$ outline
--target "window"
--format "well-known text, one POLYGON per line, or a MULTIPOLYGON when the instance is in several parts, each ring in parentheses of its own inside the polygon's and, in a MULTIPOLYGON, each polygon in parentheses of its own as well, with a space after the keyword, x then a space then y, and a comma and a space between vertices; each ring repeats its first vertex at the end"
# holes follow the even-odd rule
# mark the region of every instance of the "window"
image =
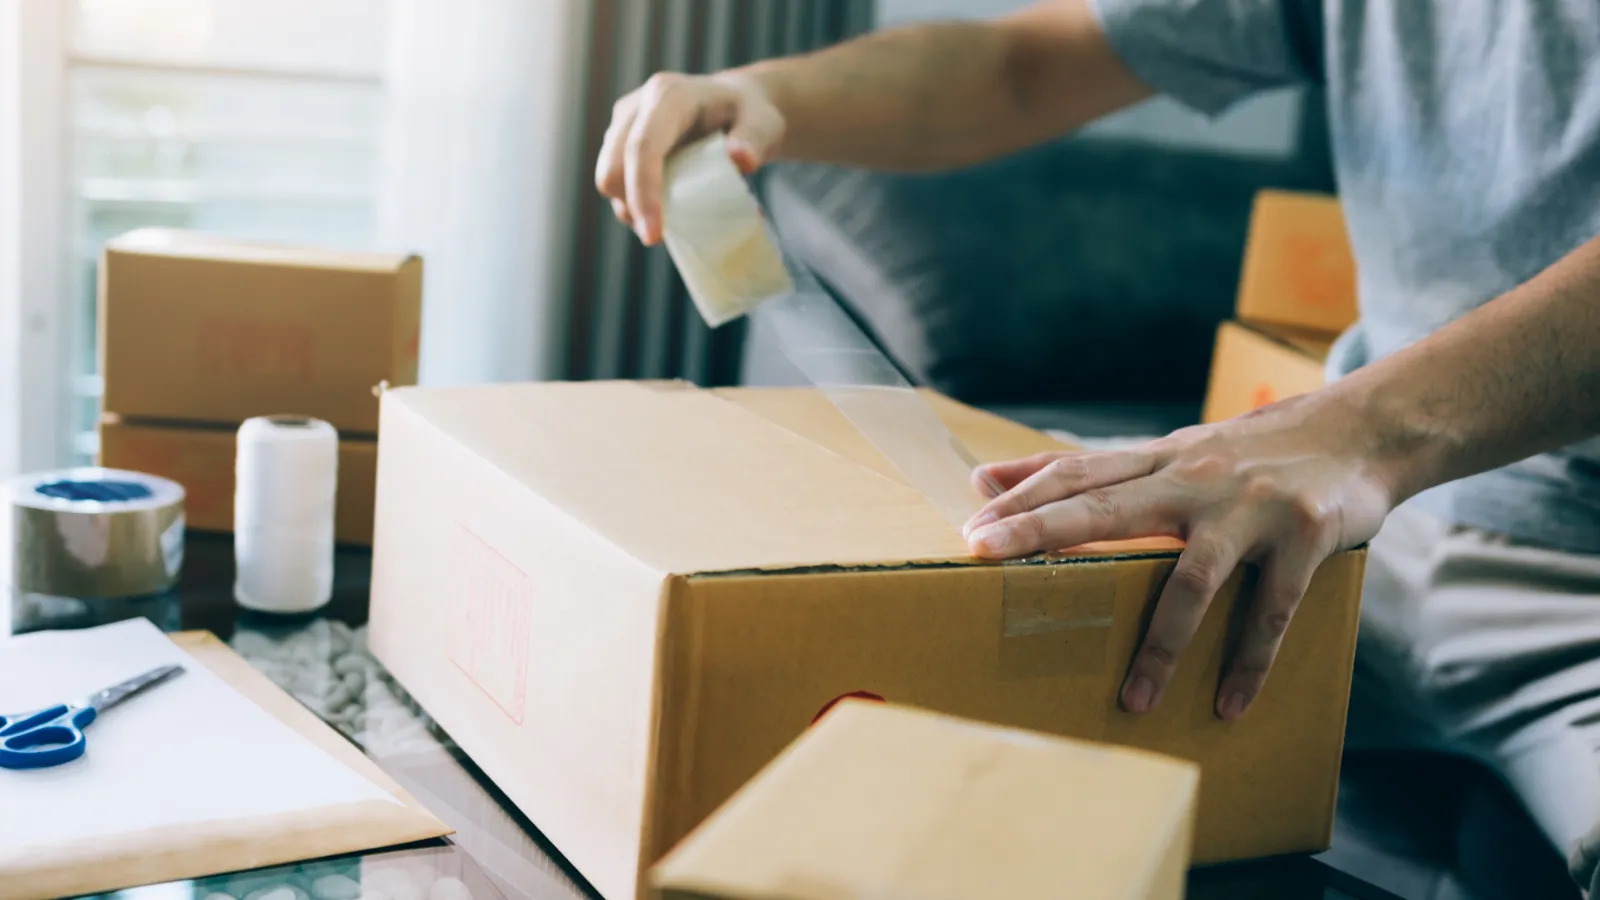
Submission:
POLYGON ((63 358, 73 404, 62 435, 68 463, 88 462, 97 450, 96 426, 101 390, 95 348, 97 263, 102 245, 117 234, 145 225, 187 228, 247 238, 366 248, 375 244, 390 0, 76 0, 68 23, 64 93, 69 189, 65 239, 73 260, 60 319, 68 337, 63 358))

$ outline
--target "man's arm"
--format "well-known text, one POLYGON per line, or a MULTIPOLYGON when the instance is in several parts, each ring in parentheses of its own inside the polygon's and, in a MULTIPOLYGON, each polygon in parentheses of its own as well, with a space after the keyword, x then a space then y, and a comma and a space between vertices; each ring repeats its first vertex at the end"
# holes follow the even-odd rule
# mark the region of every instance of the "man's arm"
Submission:
POLYGON ((957 167, 1006 154, 1067 132, 1149 95, 1151 91, 1120 62, 1086 0, 1046 0, 1008 17, 990 22, 946 23, 884 31, 808 55, 768 61, 711 76, 658 75, 617 103, 597 164, 596 183, 622 221, 632 225, 647 244, 659 240, 662 168, 665 157, 683 142, 719 130, 728 132, 730 153, 746 172, 780 157, 905 170, 957 167))
POLYGON ((851 164, 887 170, 920 170, 958 167, 984 161, 1064 134, 1151 94, 1116 56, 1086 0, 1052 0, 993 21, 940 23, 879 32, 803 57, 758 63, 725 76, 752 84, 769 96, 789 125, 779 152, 783 158, 851 164))
POLYGON ((1327 556, 1370 540, 1392 507, 1422 490, 1600 433, 1600 238, 1593 239, 1530 281, 1417 343, 1323 389, 1220 424, 1188 429, 1129 452, 1048 455, 988 467, 980 475, 1008 488, 967 525, 974 552, 989 557, 1010 557, 1090 542, 1161 534, 1184 537, 1188 544, 1160 597, 1148 631, 1122 690, 1123 706, 1143 713, 1158 704, 1176 665, 1216 592, 1241 561, 1259 564, 1262 572, 1243 635, 1220 686, 1216 712, 1228 719, 1240 716, 1261 690, 1291 617, 1317 567, 1327 556))
POLYGON ((1382 459, 1396 495, 1402 499, 1433 486, 1501 466, 1600 433, 1600 239, 1592 239, 1525 284, 1446 327, 1424 341, 1348 376, 1331 389, 1334 396, 1345 396, 1374 423, 1375 457, 1382 459))

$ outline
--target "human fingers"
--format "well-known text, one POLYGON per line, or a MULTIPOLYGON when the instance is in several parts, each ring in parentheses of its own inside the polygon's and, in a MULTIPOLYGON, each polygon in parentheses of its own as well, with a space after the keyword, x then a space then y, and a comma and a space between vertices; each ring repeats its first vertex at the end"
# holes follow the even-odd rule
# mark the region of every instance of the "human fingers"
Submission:
POLYGON ((665 158, 677 145, 697 118, 693 87, 679 75, 659 74, 650 79, 641 91, 638 110, 627 135, 623 151, 626 204, 633 218, 636 232, 645 244, 653 244, 660 240, 662 229, 662 186, 665 158))
POLYGON ((1181 525, 1175 507, 1176 499, 1171 488, 1153 479, 1141 480, 1087 490, 1074 496, 1019 513, 973 530, 968 537, 970 548, 979 557, 997 559, 1021 557, 1037 552, 1067 548, 1091 542, 1173 533, 1181 525))
POLYGON ((1015 486, 1056 459, 1070 455, 1069 451, 1051 451, 1023 458, 979 465, 973 472, 974 483, 987 497, 992 498, 1015 486))
MULTIPOLYGON (((1141 451, 1123 452, 1053 454, 1045 458, 1035 457, 1012 464, 1000 474, 1009 478, 1021 475, 1031 466, 1033 470, 979 510, 963 529, 967 533, 1014 515, 1074 496, 1086 491, 1132 480, 1151 474, 1157 465, 1153 457, 1141 451)), ((997 475, 996 482, 1007 483, 997 475)))
POLYGON ((637 113, 637 91, 621 98, 613 106, 612 118, 604 135, 601 148, 596 159, 595 184, 600 194, 611 200, 613 209, 619 219, 627 223, 632 218, 627 212, 625 200, 626 196, 624 145, 637 113))
POLYGON ((616 218, 626 227, 633 228, 633 219, 624 202, 620 200, 613 199, 609 202, 616 218))
POLYGON ((750 175, 769 161, 776 152, 783 136, 784 124, 780 116, 769 108, 743 103, 727 136, 727 148, 730 157, 742 174, 750 175))
POLYGON ((1121 693, 1122 707, 1129 712, 1142 713, 1155 708, 1160 702, 1173 676, 1180 656, 1192 640, 1214 596, 1240 562, 1243 554, 1235 526, 1214 525, 1194 531, 1162 591, 1145 636, 1130 668, 1121 693))
POLYGON ((1293 540, 1277 547, 1261 562, 1261 571, 1238 645, 1228 662, 1216 699, 1216 712, 1219 717, 1231 721, 1243 715, 1262 690, 1293 616, 1326 552, 1307 541, 1293 540))

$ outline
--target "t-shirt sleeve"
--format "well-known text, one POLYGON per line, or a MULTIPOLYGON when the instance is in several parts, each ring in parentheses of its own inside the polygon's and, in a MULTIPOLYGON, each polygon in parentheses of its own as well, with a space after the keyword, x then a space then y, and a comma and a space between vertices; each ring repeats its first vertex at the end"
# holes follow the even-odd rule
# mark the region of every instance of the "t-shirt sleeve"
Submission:
POLYGON ((1322 17, 1320 0, 1090 0, 1115 51, 1132 70, 1152 88, 1208 115, 1218 115, 1232 104, 1259 91, 1297 83, 1322 81, 1322 17))

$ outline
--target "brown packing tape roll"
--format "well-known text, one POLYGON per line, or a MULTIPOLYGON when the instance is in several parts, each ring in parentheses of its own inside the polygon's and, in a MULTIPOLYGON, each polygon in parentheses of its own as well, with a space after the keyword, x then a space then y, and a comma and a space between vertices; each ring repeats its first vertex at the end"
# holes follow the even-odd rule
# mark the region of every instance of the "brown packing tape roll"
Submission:
POLYGON ((182 565, 184 488, 171 481, 140 473, 98 468, 87 468, 40 473, 15 479, 9 486, 8 497, 14 589, 18 593, 91 600, 131 598, 164 592, 175 585, 182 565))

